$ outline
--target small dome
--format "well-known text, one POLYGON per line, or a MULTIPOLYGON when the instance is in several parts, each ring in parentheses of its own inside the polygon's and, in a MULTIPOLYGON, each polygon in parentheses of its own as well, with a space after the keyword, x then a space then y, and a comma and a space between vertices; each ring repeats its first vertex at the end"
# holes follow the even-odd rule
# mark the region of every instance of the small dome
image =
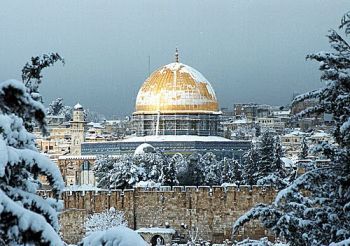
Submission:
POLYGON ((82 110, 83 109, 82 104, 81 106, 78 102, 74 107, 75 110, 82 110))
POLYGON ((155 148, 151 145, 147 143, 142 143, 144 144, 139 145, 136 149, 134 153, 134 156, 141 155, 143 155, 147 153, 153 153, 155 152, 155 148))
POLYGON ((202 74, 190 66, 178 62, 174 62, 164 66, 158 69, 150 75, 143 84, 138 93, 136 101, 136 112, 133 114, 154 114, 159 112, 162 113, 215 113, 219 112, 217 99, 214 91, 211 85, 202 74))

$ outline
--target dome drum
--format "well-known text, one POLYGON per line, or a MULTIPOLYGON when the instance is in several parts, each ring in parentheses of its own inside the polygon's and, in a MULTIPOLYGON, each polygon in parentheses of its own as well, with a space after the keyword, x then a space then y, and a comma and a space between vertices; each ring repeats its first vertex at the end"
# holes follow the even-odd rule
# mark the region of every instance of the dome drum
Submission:
POLYGON ((218 136, 218 127, 219 115, 211 114, 163 114, 159 115, 153 114, 143 115, 133 115, 134 126, 137 136, 165 135, 186 135, 209 136, 218 136))

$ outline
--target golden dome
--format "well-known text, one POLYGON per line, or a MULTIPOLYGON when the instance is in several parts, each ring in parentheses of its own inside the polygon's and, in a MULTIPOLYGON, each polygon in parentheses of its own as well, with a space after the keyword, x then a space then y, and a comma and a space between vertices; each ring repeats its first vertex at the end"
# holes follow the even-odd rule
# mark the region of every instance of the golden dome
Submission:
POLYGON ((143 84, 138 93, 136 101, 136 112, 133 114, 155 114, 159 112, 162 113, 219 113, 218 104, 215 93, 212 87, 202 74, 193 68, 184 64, 176 62, 164 66, 158 69, 150 75, 143 84))

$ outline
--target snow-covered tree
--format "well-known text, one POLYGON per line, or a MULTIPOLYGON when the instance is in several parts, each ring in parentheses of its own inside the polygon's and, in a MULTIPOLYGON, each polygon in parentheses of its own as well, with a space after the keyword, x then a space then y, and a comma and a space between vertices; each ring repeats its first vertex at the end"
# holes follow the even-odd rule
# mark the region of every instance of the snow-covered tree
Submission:
POLYGON ((143 179, 144 181, 148 180, 152 180, 153 181, 158 182, 159 179, 161 175, 163 166, 167 166, 168 162, 166 156, 161 153, 162 152, 156 151, 155 152, 151 152, 140 154, 134 155, 132 159, 133 163, 144 170, 144 175, 143 179))
POLYGON ((65 106, 63 103, 63 99, 61 98, 57 98, 50 103, 49 106, 47 110, 47 115, 60 116, 64 116, 65 120, 66 121, 70 121, 72 120, 73 112, 73 108, 70 106, 65 106))
POLYGON ((243 159, 243 168, 242 179, 243 179, 242 183, 246 185, 255 185, 257 180, 258 166, 260 158, 259 152, 257 150, 255 146, 252 146, 250 150, 246 153, 244 154, 243 159))
POLYGON ((256 123, 255 126, 255 135, 256 137, 260 137, 261 135, 261 127, 259 123, 256 123))
POLYGON ((32 131, 35 123, 45 133, 45 110, 41 102, 41 97, 38 91, 38 86, 42 77, 40 73, 42 69, 52 64, 44 55, 44 59, 32 58, 32 65, 27 64, 23 69, 23 82, 11 80, 0 83, 0 244, 5 245, 64 245, 57 233, 59 229, 57 211, 61 209, 62 205, 58 198, 65 185, 57 166, 46 157, 39 153, 35 145, 35 136, 27 131, 32 131), (45 176, 52 188, 53 198, 44 198, 36 194, 40 184, 39 175, 45 176))
POLYGON ((89 235, 94 232, 99 231, 104 231, 113 227, 121 226, 125 226, 126 227, 128 225, 123 212, 117 210, 113 207, 111 207, 111 208, 107 210, 100 213, 95 213, 87 217, 84 224, 86 235, 89 235))
POLYGON ((191 185, 197 185, 195 186, 203 185, 205 180, 204 172, 203 170, 203 166, 201 162, 201 155, 197 153, 192 153, 192 154, 188 156, 187 160, 188 164, 188 175, 191 185))
POLYGON ((238 161, 233 159, 227 158, 225 157, 224 159, 220 161, 221 179, 221 184, 226 183, 234 183, 238 184, 241 183, 242 179, 242 168, 238 161))
POLYGON ((87 122, 100 122, 106 119, 106 117, 102 114, 91 110, 87 108, 85 109, 84 110, 84 117, 87 122))
MULTIPOLYGON (((57 53, 52 53, 48 55, 46 54, 40 56, 32 57, 30 62, 26 63, 22 70, 22 81, 26 88, 26 90, 33 100, 41 104, 43 103, 42 98, 39 92, 39 86, 41 82, 42 78, 41 72, 45 68, 51 66, 60 60, 64 64, 63 58, 57 53)), ((29 131, 33 131, 35 124, 41 124, 41 122, 33 121, 33 118, 29 115, 22 115, 26 129, 29 131)), ((40 116, 43 120, 45 116, 45 110, 40 116)), ((20 109, 16 108, 17 111, 20 111, 20 109)), ((43 129, 44 131, 47 129, 43 129)), ((16 105, 19 106, 21 105, 16 105)))
MULTIPOLYGON (((335 31, 331 30, 328 36, 333 52, 321 52, 307 56, 306 58, 320 62, 321 79, 327 83, 323 88, 307 93, 296 98, 294 103, 313 98, 318 100, 318 104, 301 112, 299 116, 317 113, 327 113, 332 114, 335 122, 335 128, 333 134, 336 140, 337 145, 323 144, 319 146, 331 160, 331 165, 317 168, 307 172, 298 178, 286 188, 280 191, 271 205, 260 204, 236 221, 233 228, 235 233, 246 221, 259 218, 264 226, 274 232, 277 237, 286 241, 291 245, 333 245, 350 245, 350 106, 350 44, 335 31)), ((343 17, 340 27, 345 29, 346 35, 350 35, 350 12, 343 17)))
POLYGON ((97 181, 97 185, 99 188, 112 189, 121 189, 130 188, 136 183, 141 180, 144 175, 144 170, 133 163, 132 156, 128 155, 124 155, 117 158, 113 158, 106 156, 101 156, 97 157, 93 170, 97 181))
POLYGON ((175 165, 177 173, 177 179, 180 185, 191 185, 191 180, 189 176, 189 170, 188 163, 186 159, 182 154, 178 153, 175 153, 171 158, 175 163, 175 165))
POLYGON ((285 180, 287 173, 282 163, 283 151, 282 146, 280 142, 280 138, 276 136, 275 138, 272 133, 273 132, 265 131, 260 138, 260 142, 256 148, 256 146, 252 146, 251 150, 244 155, 243 160, 243 171, 242 175, 243 180, 242 183, 249 185, 273 185, 279 188, 283 188, 289 183, 285 180))
POLYGON ((160 183, 163 185, 171 186, 178 185, 179 183, 177 179, 177 175, 176 164, 174 159, 170 158, 170 160, 165 164, 163 164, 162 169, 162 173, 160 177, 160 183))
POLYGON ((259 146, 260 158, 260 160, 258 164, 258 169, 257 178, 263 178, 267 176, 271 173, 272 169, 271 168, 273 164, 274 160, 275 152, 275 143, 274 138, 271 132, 267 131, 266 131, 262 134, 261 138, 261 142, 259 146))
POLYGON ((203 172, 204 176, 204 181, 206 185, 219 185, 221 180, 221 174, 220 163, 221 162, 217 161, 216 156, 211 152, 209 152, 205 154, 200 158, 200 164, 202 167, 203 172))
POLYGON ((61 111, 64 106, 63 103, 63 99, 61 98, 56 98, 56 99, 52 101, 49 105, 49 107, 47 111, 47 114, 50 115, 56 116, 61 114, 61 111))
POLYGON ((307 142, 305 137, 303 137, 301 145, 301 151, 299 157, 301 159, 306 159, 308 155, 309 148, 308 147, 307 142))

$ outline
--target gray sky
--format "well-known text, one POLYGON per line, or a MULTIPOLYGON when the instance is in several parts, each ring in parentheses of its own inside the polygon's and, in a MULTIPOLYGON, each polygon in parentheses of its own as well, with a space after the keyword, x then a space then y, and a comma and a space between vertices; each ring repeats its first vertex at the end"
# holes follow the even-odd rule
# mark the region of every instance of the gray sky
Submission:
POLYGON ((108 0, 49 0, 0 0, 0 81, 12 78, 20 79, 20 70, 31 56, 51 52, 58 52, 66 59, 66 66, 58 65, 45 71, 41 92, 46 104, 58 97, 63 97, 66 105, 73 105, 78 101, 84 106, 107 115, 123 115, 132 113, 137 92, 148 75, 148 56, 151 55, 151 70, 174 61, 174 50, 177 45, 180 51, 180 61, 197 69, 210 81, 216 92, 221 107, 229 107, 236 102, 254 102, 272 104, 285 104, 289 102, 293 92, 303 92, 321 86, 318 68, 315 62, 305 61, 305 55, 313 51, 330 50, 325 36, 330 28, 337 28, 342 15, 350 9, 350 0, 195 0, 108 0))

